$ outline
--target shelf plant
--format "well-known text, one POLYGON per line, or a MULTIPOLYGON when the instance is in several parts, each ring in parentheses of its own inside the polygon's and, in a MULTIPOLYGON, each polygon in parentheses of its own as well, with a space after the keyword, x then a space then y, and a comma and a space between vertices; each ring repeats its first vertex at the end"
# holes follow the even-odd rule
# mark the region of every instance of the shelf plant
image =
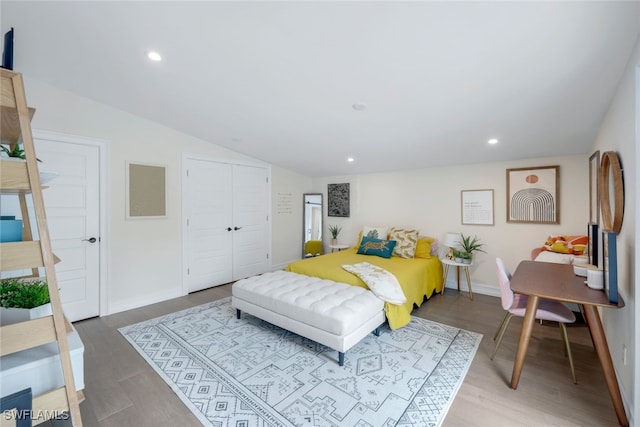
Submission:
MULTIPOLYGON (((12 148, 5 145, 0 145, 0 149, 2 153, 6 154, 7 157, 12 158, 18 158, 24 160, 26 159, 26 155, 24 150, 20 144, 15 144, 12 148)), ((37 162, 41 162, 41 160, 36 158, 37 162)))
POLYGON ((25 281, 18 279, 4 279, 0 281, 0 306, 4 308, 11 308, 32 309, 50 303, 50 297, 47 282, 42 280, 29 281, 25 281))

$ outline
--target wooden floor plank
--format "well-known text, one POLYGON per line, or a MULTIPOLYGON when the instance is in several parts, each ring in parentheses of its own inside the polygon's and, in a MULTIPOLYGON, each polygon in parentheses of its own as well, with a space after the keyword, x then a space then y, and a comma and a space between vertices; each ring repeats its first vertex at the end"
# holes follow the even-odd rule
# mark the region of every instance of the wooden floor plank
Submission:
MULTIPOLYGON (((586 327, 582 324, 571 326, 568 330, 579 384, 573 384, 557 326, 536 324, 518 389, 512 390, 509 385, 522 320, 514 317, 506 333, 501 347, 493 361, 489 357, 494 347, 493 335, 504 314, 498 298, 477 294, 471 302, 466 292, 446 290, 444 295, 436 295, 412 313, 417 316, 484 334, 476 356, 444 422, 443 427, 490 426, 617 426, 617 421, 598 360, 586 327)), ((169 301, 113 315, 74 323, 85 345, 85 401, 80 405, 85 425, 100 427, 123 426, 200 426, 199 422, 164 382, 118 332, 118 328, 231 295, 231 285, 223 285, 169 301)))

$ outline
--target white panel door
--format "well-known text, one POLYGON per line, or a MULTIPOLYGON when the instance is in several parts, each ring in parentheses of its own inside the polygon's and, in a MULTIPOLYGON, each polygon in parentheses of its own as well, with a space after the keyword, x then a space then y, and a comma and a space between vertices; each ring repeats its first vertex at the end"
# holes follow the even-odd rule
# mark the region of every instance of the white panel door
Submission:
POLYGON ((186 159, 186 182, 184 195, 186 206, 187 235, 185 242, 186 249, 187 291, 192 292, 233 281, 232 256, 232 165, 194 159, 186 159))
POLYGON ((267 172, 266 168, 238 165, 234 165, 233 173, 233 279, 235 280, 263 273, 269 270, 268 247, 269 227, 268 214, 268 193, 269 185, 267 181, 267 172))
MULTIPOLYGON (((37 157, 43 161, 38 164, 40 172, 51 171, 58 172, 58 176, 50 182, 44 184, 43 196, 53 251, 62 261, 56 265, 56 273, 63 309, 68 319, 74 321, 100 315, 100 238, 99 179, 100 163, 99 158, 100 152, 99 147, 45 139, 35 139, 37 157)), ((32 225, 36 224, 35 218, 31 217, 32 225)))

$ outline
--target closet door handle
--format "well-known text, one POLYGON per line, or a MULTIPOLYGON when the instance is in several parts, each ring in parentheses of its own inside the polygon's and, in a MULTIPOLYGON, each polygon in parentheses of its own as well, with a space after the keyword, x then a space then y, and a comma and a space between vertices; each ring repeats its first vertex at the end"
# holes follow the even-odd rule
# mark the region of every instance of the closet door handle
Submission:
POLYGON ((82 241, 86 241, 90 243, 94 243, 98 240, 94 237, 92 237, 88 239, 82 239, 82 241))
POLYGON ((235 232, 236 231, 241 229, 243 227, 236 227, 238 226, 234 227, 235 232))
POLYGON ((226 231, 232 231, 232 228, 231 227, 227 227, 226 231))

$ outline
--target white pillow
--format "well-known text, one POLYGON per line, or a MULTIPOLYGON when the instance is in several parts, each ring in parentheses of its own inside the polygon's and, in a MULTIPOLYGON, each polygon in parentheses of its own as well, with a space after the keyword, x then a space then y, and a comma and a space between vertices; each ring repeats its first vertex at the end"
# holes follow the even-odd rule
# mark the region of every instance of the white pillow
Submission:
POLYGON ((567 264, 573 264, 574 255, 570 254, 565 254, 548 251, 541 251, 535 259, 535 261, 554 263, 567 264))
POLYGON ((407 301, 404 293, 397 279, 393 274, 378 266, 365 262, 348 265, 342 265, 343 269, 359 277, 377 297, 386 302, 394 304, 403 304, 407 301))

